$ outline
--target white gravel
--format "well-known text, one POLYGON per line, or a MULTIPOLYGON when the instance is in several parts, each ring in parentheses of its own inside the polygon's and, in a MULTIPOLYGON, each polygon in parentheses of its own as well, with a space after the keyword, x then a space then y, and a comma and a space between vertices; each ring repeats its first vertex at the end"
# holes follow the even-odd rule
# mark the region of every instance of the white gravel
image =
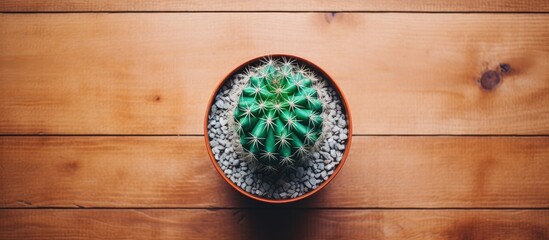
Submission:
POLYGON ((343 109, 341 100, 335 90, 330 86, 326 80, 320 79, 318 83, 325 86, 321 88, 324 94, 319 94, 324 106, 323 136, 319 140, 318 148, 310 152, 305 161, 294 169, 289 169, 279 174, 267 174, 257 170, 244 160, 240 160, 234 150, 238 146, 234 146, 237 141, 229 126, 236 100, 240 90, 245 83, 243 75, 239 74, 225 82, 216 96, 208 118, 208 134, 211 147, 218 164, 226 176, 238 186, 249 193, 268 199, 282 199, 295 198, 315 189, 331 176, 342 158, 348 137, 348 123, 346 115, 343 109))

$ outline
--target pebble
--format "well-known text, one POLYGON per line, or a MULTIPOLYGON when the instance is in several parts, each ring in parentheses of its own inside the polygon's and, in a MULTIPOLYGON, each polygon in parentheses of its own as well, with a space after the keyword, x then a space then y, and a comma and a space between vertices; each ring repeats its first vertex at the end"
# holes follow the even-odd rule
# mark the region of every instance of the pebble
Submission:
POLYGON ((332 160, 332 158, 330 154, 326 152, 320 152, 320 153, 324 158, 324 159, 328 160, 332 160))
POLYGON ((320 173, 323 178, 325 178, 327 176, 327 172, 325 171, 323 171, 320 173))
POLYGON ((324 170, 325 166, 323 163, 319 163, 317 167, 320 171, 324 170))
POLYGON ((333 138, 329 138, 328 141, 329 147, 330 149, 334 148, 334 146, 335 142, 333 138))
POLYGON ((264 190, 268 190, 270 188, 270 184, 266 183, 268 182, 263 182, 262 186, 264 190))
POLYGON ((225 140, 221 141, 220 139, 219 144, 231 149, 232 149, 231 143, 229 141, 225 140))
POLYGON ((289 187, 290 189, 291 184, 290 184, 286 182, 286 183, 283 184, 283 187, 284 191, 288 191, 289 187))
POLYGON ((314 159, 319 159, 320 157, 320 156, 319 152, 314 152, 313 155, 314 159))
POLYGON ((219 122, 222 126, 227 125, 227 120, 225 120, 225 119, 221 117, 219 120, 219 122))
POLYGON ((220 100, 219 100, 217 101, 216 101, 215 105, 219 108, 224 108, 224 102, 220 100))
POLYGON ((339 126, 337 127, 341 127, 342 128, 346 126, 346 121, 344 119, 340 118, 337 124, 339 126))
POLYGON ((297 178, 302 178, 303 176, 304 171, 303 167, 298 167, 297 170, 296 174, 297 178))
POLYGON ((324 146, 320 149, 326 152, 328 152, 330 149, 330 147, 328 143, 326 143, 328 144, 324 146))
POLYGON ((245 181, 247 185, 251 185, 253 183, 253 179, 251 178, 247 178, 245 181))

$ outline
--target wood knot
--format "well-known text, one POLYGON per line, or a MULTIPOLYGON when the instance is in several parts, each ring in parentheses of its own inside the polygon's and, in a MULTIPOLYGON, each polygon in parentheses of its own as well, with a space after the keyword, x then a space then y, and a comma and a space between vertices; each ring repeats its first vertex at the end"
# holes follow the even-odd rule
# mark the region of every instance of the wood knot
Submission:
POLYGON ((77 171, 80 167, 80 165, 79 163, 75 161, 70 161, 72 162, 67 162, 63 164, 63 170, 66 172, 73 172, 77 171))
POLYGON ((507 73, 511 71, 511 67, 510 65, 506 63, 503 63, 499 65, 500 69, 500 72, 503 73, 507 73))
POLYGON ((161 101, 161 96, 160 95, 156 95, 155 97, 154 95, 154 101, 157 102, 161 101))
POLYGON ((480 85, 483 89, 490 90, 494 89, 500 82, 501 79, 499 74, 495 71, 491 70, 487 71, 481 76, 481 77, 479 81, 480 85))
POLYGON ((328 12, 327 14, 326 12, 324 16, 327 23, 331 23, 334 19, 336 16, 336 12, 328 12))

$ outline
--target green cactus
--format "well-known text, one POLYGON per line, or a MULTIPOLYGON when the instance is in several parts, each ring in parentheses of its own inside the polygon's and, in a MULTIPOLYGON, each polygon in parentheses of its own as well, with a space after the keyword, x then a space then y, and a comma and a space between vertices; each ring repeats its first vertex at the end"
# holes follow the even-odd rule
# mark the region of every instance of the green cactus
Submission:
POLYGON ((268 58, 263 64, 254 68, 248 75, 249 79, 242 91, 234 112, 235 128, 244 151, 249 159, 255 160, 265 169, 278 171, 299 162, 309 152, 322 133, 322 114, 323 106, 313 85, 316 78, 303 68, 285 59, 281 63, 268 58))

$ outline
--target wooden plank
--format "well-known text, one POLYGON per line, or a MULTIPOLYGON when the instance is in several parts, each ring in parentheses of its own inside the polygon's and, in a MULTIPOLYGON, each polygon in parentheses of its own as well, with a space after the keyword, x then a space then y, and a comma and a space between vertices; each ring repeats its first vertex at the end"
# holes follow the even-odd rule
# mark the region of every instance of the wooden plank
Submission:
POLYGON ((289 0, 270 1, 260 0, 255 1, 249 0, 230 1, 214 0, 205 1, 195 0, 179 1, 167 0, 155 1, 135 0, 130 3, 118 1, 98 0, 91 1, 79 0, 38 0, 32 1, 4 0, 0 3, 0 12, 58 12, 93 11, 187 11, 402 11, 425 12, 549 12, 549 2, 542 0, 521 1, 517 0, 486 0, 482 1, 466 0, 446 0, 442 1, 432 0, 425 0, 410 2, 404 2, 396 0, 377 0, 363 1, 357 0, 337 1, 305 0, 297 2, 289 0))
MULTIPOLYGON (((0 137, 0 208, 67 207, 144 207, 153 208, 176 207, 231 207, 256 206, 254 202, 247 199, 234 190, 217 175, 206 153, 202 137, 0 137)), ((304 207, 357 208, 480 208, 487 207, 510 208, 548 208, 549 202, 549 137, 364 137, 356 136, 346 165, 332 183, 314 196, 295 205, 304 207)))
POLYGON ((348 97, 354 118, 355 134, 544 134, 549 134, 549 21, 549 15, 509 14, 375 14, 272 13, 250 14, 242 13, 144 14, 15 14, 0 15, 0 36, 0 52, 0 134, 202 134, 203 117, 208 99, 219 81, 236 66, 251 58, 269 53, 290 53, 307 58, 321 66, 336 79, 348 97), (509 63, 511 70, 502 77, 502 83, 491 91, 483 90, 476 82, 487 69, 497 70, 500 63, 509 63))
POLYGON ((277 209, 235 210, 208 210, 204 209, 188 210, 35 210, 0 210, 0 238, 7 239, 150 239, 291 239, 447 239, 509 239, 540 240, 549 238, 549 210, 499 211, 485 210, 312 210, 278 208, 277 209))

